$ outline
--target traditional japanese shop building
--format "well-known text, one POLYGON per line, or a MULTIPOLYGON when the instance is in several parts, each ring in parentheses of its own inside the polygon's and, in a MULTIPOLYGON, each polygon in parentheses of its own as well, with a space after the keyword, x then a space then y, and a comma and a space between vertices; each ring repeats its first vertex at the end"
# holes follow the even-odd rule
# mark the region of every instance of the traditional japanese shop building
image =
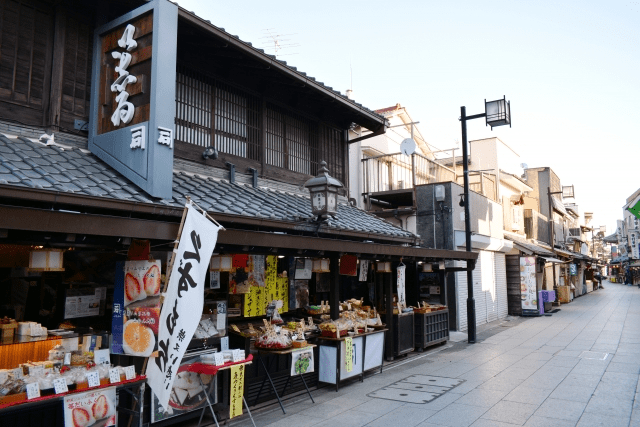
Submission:
MULTIPOLYGON (((410 289, 420 262, 443 266, 445 260, 476 260, 477 253, 419 247, 419 237, 348 204, 346 187, 339 195, 336 216, 323 223, 313 220, 309 195, 303 183, 319 174, 324 160, 332 176, 347 185, 348 169, 347 131, 354 122, 378 135, 385 131, 386 119, 302 72, 166 0, 147 2, 82 2, 60 4, 29 0, 4 2, 0 37, 3 62, 0 74, 0 248, 6 256, 0 266, 0 280, 9 299, 13 316, 36 308, 11 297, 19 269, 28 267, 28 256, 35 246, 64 250, 64 271, 47 273, 32 281, 40 293, 51 292, 53 303, 39 297, 37 309, 53 313, 45 319, 54 329, 63 319, 65 294, 79 283, 88 288, 104 282, 106 289, 103 316, 86 319, 85 326, 108 327, 112 308, 112 273, 115 261, 122 260, 132 239, 148 239, 156 256, 167 256, 176 238, 187 195, 226 228, 218 234, 216 254, 278 256, 278 274, 286 277, 294 258, 321 258, 330 260, 329 287, 320 289, 315 280, 300 286, 308 295, 297 301, 294 277, 286 284, 291 312, 302 304, 328 300, 336 317, 340 299, 366 296, 389 309, 396 285, 393 273, 371 271, 365 282, 339 275, 339 260, 342 255, 356 255, 358 260, 407 264, 407 297, 418 301, 417 289, 410 289)), ((212 299, 225 299, 239 322, 265 313, 248 312, 244 295, 230 295, 228 282, 216 288, 210 284, 212 299)), ((396 334, 391 323, 389 336, 396 334)))

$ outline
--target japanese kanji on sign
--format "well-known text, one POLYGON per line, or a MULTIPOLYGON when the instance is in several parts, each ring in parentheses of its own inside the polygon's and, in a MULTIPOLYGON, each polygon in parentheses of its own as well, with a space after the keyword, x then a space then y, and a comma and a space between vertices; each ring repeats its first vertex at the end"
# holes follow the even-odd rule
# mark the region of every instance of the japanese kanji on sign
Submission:
POLYGON ((166 409, 177 369, 200 320, 204 301, 204 284, 210 259, 214 249, 220 227, 212 222, 196 210, 189 202, 186 207, 187 212, 165 295, 160 317, 158 340, 158 356, 150 358, 147 373, 148 381, 162 408, 166 409))

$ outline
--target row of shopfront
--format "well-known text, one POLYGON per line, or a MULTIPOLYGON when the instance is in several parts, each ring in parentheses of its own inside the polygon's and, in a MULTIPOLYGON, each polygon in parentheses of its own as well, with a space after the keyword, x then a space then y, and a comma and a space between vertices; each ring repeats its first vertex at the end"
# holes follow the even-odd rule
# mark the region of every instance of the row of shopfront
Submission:
MULTIPOLYGON (((66 61, 52 61, 53 74, 91 83, 87 134, 58 132, 65 123, 52 123, 56 137, 39 138, 51 116, 46 108, 26 126, 0 123, 0 305, 4 337, 0 350, 1 389, 0 420, 2 425, 105 425, 128 424, 130 411, 144 415, 134 422, 170 425, 198 415, 209 406, 224 418, 275 399, 283 392, 327 383, 339 387, 343 381, 382 367, 383 362, 447 340, 450 328, 447 293, 450 277, 475 265, 478 254, 422 247, 419 237, 352 206, 340 190, 311 197, 303 184, 312 177, 346 180, 348 169, 346 130, 355 122, 377 134, 385 132, 385 119, 313 79, 166 0, 125 4, 116 3, 100 8, 87 0, 74 10, 25 1, 15 7, 38 10, 42 26, 62 35, 76 31, 84 37, 57 37, 52 45, 41 46, 51 59, 74 51, 94 52, 89 71, 65 70, 66 61), (184 236, 183 214, 189 199, 222 228, 214 235, 184 236), (155 373, 156 366, 174 380, 168 406, 160 404, 155 373), (200 318, 194 334, 181 334, 180 321, 193 316, 200 318), (207 269, 201 280, 192 280, 187 267, 195 259, 207 269), (179 306, 176 299, 188 294, 197 289, 201 303, 179 306), (176 370, 166 369, 173 352, 186 350, 176 370), (199 259, 199 250, 215 242, 211 259, 199 259), (178 251, 176 241, 194 243, 189 252, 178 251), (67 383, 67 390, 52 389, 52 378, 67 383), (80 391, 93 394, 85 403, 74 401, 80 391), (314 215, 319 208, 331 208, 333 215, 314 215), (111 385, 120 398, 110 403, 111 385), (181 280, 173 294, 170 280, 181 280), (173 341, 162 338, 168 328, 173 341), (84 26, 70 28, 80 18, 84 26), (98 375, 98 384, 86 379, 98 375), (103 363, 116 371, 93 365, 103 363)), ((50 104, 62 105, 63 121, 69 118, 62 92, 53 91, 58 80, 46 80, 50 104)), ((0 119, 12 119, 13 104, 0 102, 0 119)), ((9 25, 0 31, 21 31, 9 25)))

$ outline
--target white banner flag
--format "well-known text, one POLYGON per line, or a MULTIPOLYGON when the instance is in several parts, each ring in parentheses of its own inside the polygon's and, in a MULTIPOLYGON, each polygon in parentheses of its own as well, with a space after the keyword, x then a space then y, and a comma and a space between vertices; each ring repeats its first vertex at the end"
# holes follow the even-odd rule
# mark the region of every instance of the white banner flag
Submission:
POLYGON ((406 266, 404 264, 397 266, 397 282, 398 302, 403 306, 401 307, 406 307, 406 303, 405 280, 405 274, 406 266))
POLYGON ((210 259, 214 249, 220 227, 213 223, 189 204, 187 213, 175 258, 160 317, 158 340, 158 357, 150 358, 147 371, 147 380, 162 407, 166 411, 174 380, 182 358, 201 318, 204 301, 204 285, 210 259))

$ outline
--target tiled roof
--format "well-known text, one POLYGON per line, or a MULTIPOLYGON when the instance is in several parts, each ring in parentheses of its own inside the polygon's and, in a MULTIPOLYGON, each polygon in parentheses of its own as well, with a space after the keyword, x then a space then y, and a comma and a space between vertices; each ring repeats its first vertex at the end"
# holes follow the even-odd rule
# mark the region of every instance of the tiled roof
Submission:
POLYGON ((504 236, 507 239, 512 241, 517 248, 518 246, 536 254, 545 257, 550 257, 555 256, 553 252, 541 246, 537 245, 522 238, 518 238, 511 235, 505 233, 504 236))
POLYGON ((314 77, 310 76, 291 65, 287 64, 287 62, 279 59, 274 55, 267 54, 263 49, 254 47, 252 43, 242 40, 239 36, 228 33, 224 28, 216 26, 209 21, 199 16, 193 12, 185 9, 179 6, 179 3, 174 3, 183 11, 205 22, 218 30, 223 32, 230 37, 235 39, 251 49, 257 55, 263 55, 275 61, 293 71, 303 79, 308 80, 324 88, 329 90, 344 100, 370 113, 381 116, 378 111, 374 111, 349 98, 344 94, 327 85, 319 81, 314 77))
MULTIPOLYGON (((298 194, 237 183, 232 184, 226 180, 174 170, 173 185, 173 196, 171 200, 156 199, 148 195, 112 168, 85 149, 55 145, 47 146, 24 137, 10 138, 0 133, 0 185, 34 188, 60 192, 178 207, 184 206, 187 194, 200 206, 210 212, 294 222, 311 217, 309 198, 298 194)), ((358 208, 345 204, 339 204, 337 218, 328 220, 327 226, 336 231, 344 230, 387 237, 415 238, 416 236, 358 208)))
POLYGON ((396 104, 396 105, 389 107, 374 110, 374 112, 378 114, 383 115, 387 113, 395 111, 401 108, 400 104, 396 104))

